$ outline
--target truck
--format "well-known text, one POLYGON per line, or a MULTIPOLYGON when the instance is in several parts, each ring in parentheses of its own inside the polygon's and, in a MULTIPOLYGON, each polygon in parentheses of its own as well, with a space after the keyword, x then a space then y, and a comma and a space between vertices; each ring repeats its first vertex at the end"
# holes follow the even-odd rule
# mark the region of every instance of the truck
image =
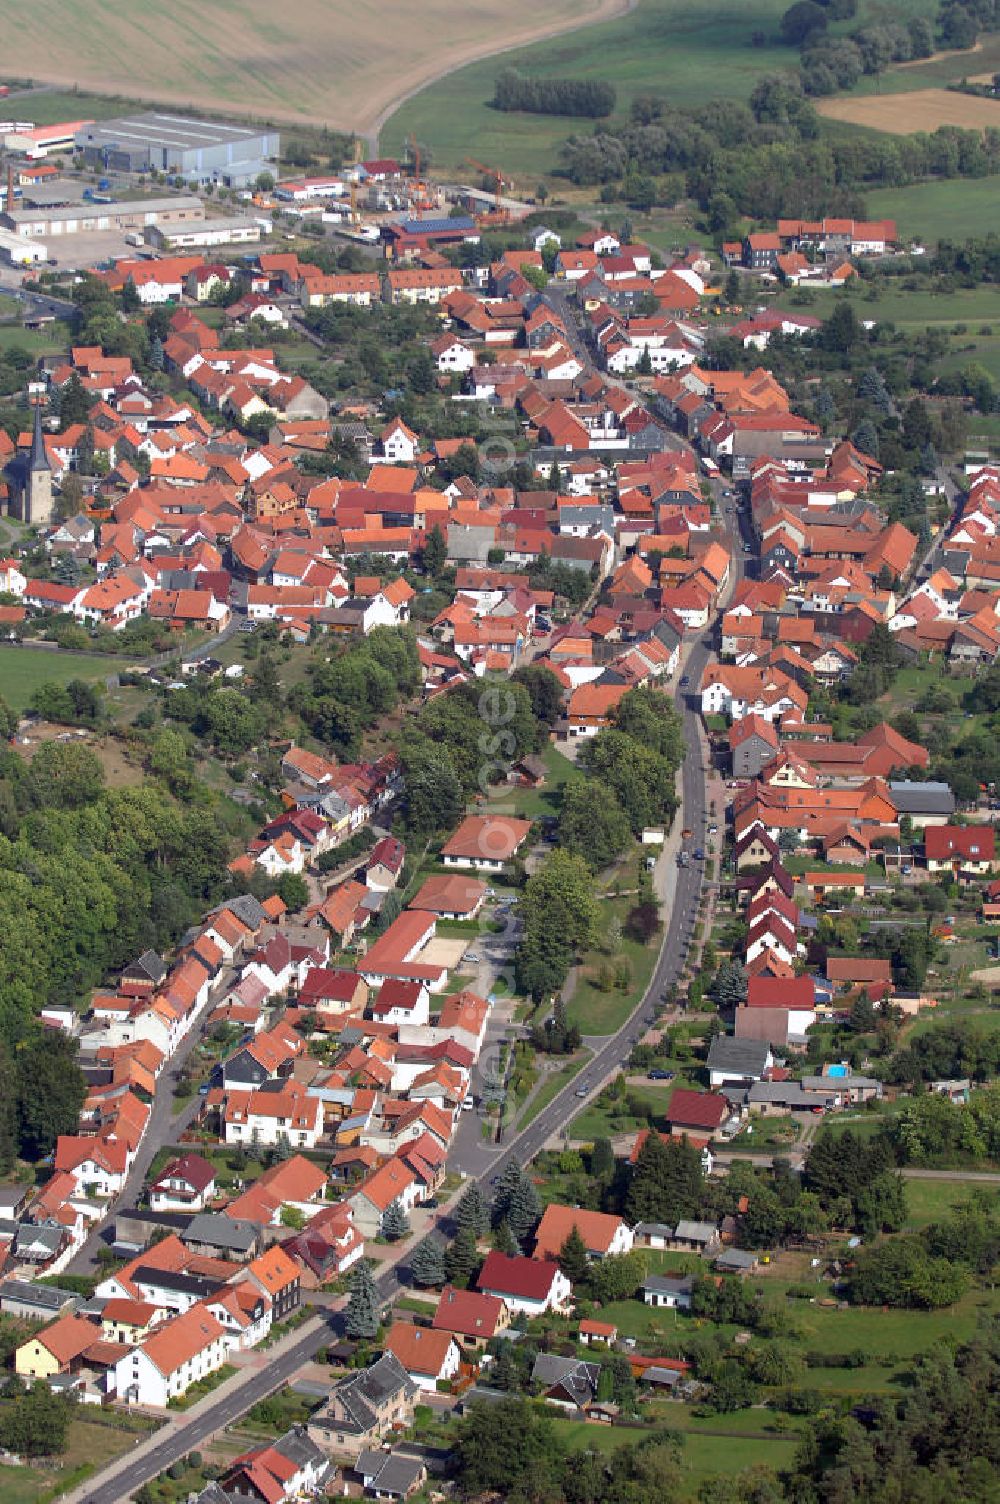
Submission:
POLYGON ((128 231, 125 236, 125 243, 130 246, 138 247, 143 245, 144 241, 141 232, 135 231, 128 231))

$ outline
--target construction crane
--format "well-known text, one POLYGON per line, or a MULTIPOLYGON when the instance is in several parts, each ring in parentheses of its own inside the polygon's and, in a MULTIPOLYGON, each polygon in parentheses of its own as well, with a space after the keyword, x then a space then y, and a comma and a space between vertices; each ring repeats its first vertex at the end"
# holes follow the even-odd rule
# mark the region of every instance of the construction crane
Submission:
POLYGON ((474 159, 465 159, 465 164, 472 167, 483 174, 484 179, 492 182, 494 197, 494 215, 496 222, 506 222, 509 217, 509 212, 503 204, 503 190, 506 185, 502 171, 497 168, 491 168, 474 159))

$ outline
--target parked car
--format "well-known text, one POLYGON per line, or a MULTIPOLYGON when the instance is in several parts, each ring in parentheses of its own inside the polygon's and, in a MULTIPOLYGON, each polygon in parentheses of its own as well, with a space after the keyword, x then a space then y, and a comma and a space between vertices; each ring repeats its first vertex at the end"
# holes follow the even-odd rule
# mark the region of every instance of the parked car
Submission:
POLYGON ((699 847, 695 849, 694 854, 695 860, 699 861, 703 861, 705 855, 703 849, 699 847))
POLYGON ((665 1081, 673 1079, 673 1073, 660 1069, 652 1069, 647 1072, 647 1079, 652 1080, 657 1080, 665 1081))

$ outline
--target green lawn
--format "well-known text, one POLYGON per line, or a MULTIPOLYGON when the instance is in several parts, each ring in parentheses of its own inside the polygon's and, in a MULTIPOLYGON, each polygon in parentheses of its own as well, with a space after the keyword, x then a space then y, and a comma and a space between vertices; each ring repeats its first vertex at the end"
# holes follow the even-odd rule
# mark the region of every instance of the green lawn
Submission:
MULTIPOLYGON (((570 1129, 570 1137, 580 1140, 589 1140, 631 1131, 646 1126, 645 1118, 638 1118, 628 1113, 624 1099, 616 1099, 614 1103, 606 1104, 600 1100, 589 1106, 574 1119, 570 1129)), ((662 1117, 678 1081, 666 1083, 652 1082, 639 1086, 628 1086, 628 1096, 639 1100, 649 1115, 658 1118, 662 1117)), ((695 1084, 689 1080, 679 1083, 688 1086, 695 1084)))
POLYGON ((19 323, 0 323, 0 351, 5 353, 11 350, 19 349, 33 356, 64 352, 71 341, 71 334, 68 324, 58 319, 54 323, 37 330, 26 329, 19 323))
POLYGON ((103 679, 128 666, 118 658, 107 655, 66 653, 0 645, 0 693, 16 711, 26 710, 35 689, 47 682, 64 684, 74 679, 92 680, 103 679))
POLYGON ((5 1504, 36 1504, 42 1492, 52 1481, 52 1475, 34 1467, 24 1466, 12 1467, 0 1466, 0 1496, 5 1504))
MULTIPOLYGON (((916 330, 931 327, 945 327, 959 323, 967 324, 971 334, 982 323, 1000 319, 1000 296, 994 287, 985 285, 943 293, 927 288, 906 289, 906 278, 899 278, 885 289, 874 289, 875 296, 853 293, 849 295, 859 318, 893 323, 902 329, 916 330)), ((815 317, 824 318, 829 316, 841 294, 833 290, 813 289, 804 300, 815 317)), ((803 299, 794 293, 783 293, 774 306, 794 308, 803 306, 803 299)))
POLYGON ((968 1202, 974 1193, 981 1192, 994 1199, 1000 1194, 996 1187, 981 1183, 915 1179, 909 1177, 906 1182, 906 1196, 908 1211, 907 1225, 914 1227, 923 1227, 944 1217, 955 1208, 968 1202))
MULTIPOLYGON (((707 1432, 690 1432, 686 1434, 681 1463, 694 1481, 700 1483, 719 1474, 736 1474, 753 1467, 763 1467, 779 1470, 791 1465, 798 1443, 796 1436, 777 1436, 765 1438, 734 1437, 726 1431, 707 1432)), ((767 1416, 762 1412, 754 1412, 760 1424, 767 1425, 767 1416)))

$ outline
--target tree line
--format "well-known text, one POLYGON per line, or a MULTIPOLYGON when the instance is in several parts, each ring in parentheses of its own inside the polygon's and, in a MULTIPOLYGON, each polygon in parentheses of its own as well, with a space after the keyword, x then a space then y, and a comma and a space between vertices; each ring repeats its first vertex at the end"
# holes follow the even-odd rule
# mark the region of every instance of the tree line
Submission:
POLYGON ((506 68, 497 76, 491 106, 499 111, 597 118, 605 118, 613 112, 616 102, 616 91, 610 83, 597 80, 558 78, 530 78, 513 68, 506 68))
POLYGON ((718 99, 694 109, 680 109, 659 96, 643 95, 634 100, 630 121, 621 127, 601 127, 590 134, 574 134, 561 148, 561 173, 580 187, 620 183, 627 175, 644 174, 658 178, 672 200, 680 194, 694 199, 708 216, 712 231, 725 234, 740 214, 767 221, 782 216, 862 215, 864 190, 903 186, 927 178, 984 177, 1000 171, 1000 128, 975 131, 948 126, 900 137, 881 135, 820 138, 819 117, 795 74, 765 76, 756 84, 747 103, 718 99))
POLYGON ((886 19, 858 28, 847 35, 828 31, 829 22, 851 17, 856 9, 855 0, 795 0, 780 18, 781 39, 801 49, 799 76, 804 93, 820 97, 853 87, 862 75, 880 75, 890 64, 929 58, 938 44, 945 49, 964 49, 973 47, 981 30, 995 30, 1000 24, 1000 9, 994 0, 942 0, 934 26, 926 17, 916 16, 905 22, 886 19))

